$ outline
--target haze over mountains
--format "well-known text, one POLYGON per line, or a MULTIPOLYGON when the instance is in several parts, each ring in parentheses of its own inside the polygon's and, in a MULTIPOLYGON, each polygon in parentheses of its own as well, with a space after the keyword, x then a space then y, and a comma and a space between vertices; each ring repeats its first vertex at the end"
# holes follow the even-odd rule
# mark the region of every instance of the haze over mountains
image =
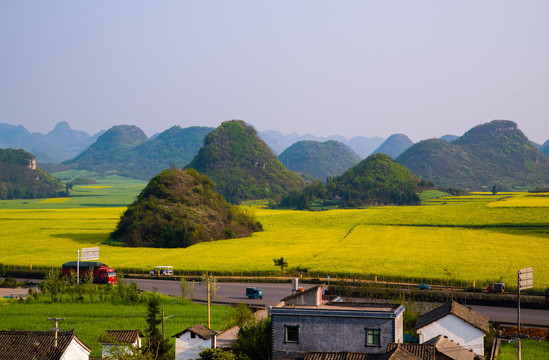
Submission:
POLYGON ((39 163, 58 163, 76 156, 82 152, 85 148, 94 143, 97 139, 104 131, 99 132, 91 137, 83 131, 72 130, 67 122, 59 122, 54 129, 45 135, 40 133, 31 133, 21 125, 17 126, 0 123, 0 148, 6 148, 23 149, 33 154, 39 163))
MULTIPOLYGON (((415 144, 404 134, 394 134, 385 140, 378 138, 354 137, 351 141, 339 136, 329 137, 341 140, 301 140, 284 149, 286 144, 301 138, 317 138, 311 135, 300 136, 296 134, 284 135, 275 131, 257 132, 249 125, 241 121, 224 122, 217 130, 231 124, 238 124, 253 130, 254 141, 245 137, 240 139, 251 147, 246 150, 232 136, 241 136, 233 129, 217 140, 230 147, 225 148, 225 156, 235 151, 231 146, 236 146, 242 159, 257 158, 246 152, 255 151, 267 156, 257 161, 264 163, 275 162, 276 156, 272 148, 283 150, 279 158, 286 167, 301 174, 306 179, 318 179, 325 182, 328 177, 337 176, 358 163, 362 157, 355 149, 359 147, 364 155, 366 151, 388 154, 416 174, 438 186, 478 190, 490 188, 495 183, 502 189, 515 189, 545 186, 549 183, 549 171, 547 155, 549 151, 549 140, 542 145, 531 143, 513 121, 497 120, 470 129, 464 136, 446 135, 439 139, 425 140, 415 144)), ((46 135, 29 132, 21 126, 0 124, 0 148, 35 148, 44 160, 50 161, 78 153, 60 164, 37 161, 41 167, 50 172, 72 169, 86 170, 101 174, 112 172, 125 176, 148 179, 168 168, 181 168, 187 166, 205 145, 205 138, 215 129, 206 127, 190 127, 185 129, 175 126, 150 138, 137 126, 119 125, 91 137, 81 131, 72 130, 67 123, 62 122, 46 135)), ((242 189, 230 182, 224 185, 226 176, 213 175, 219 177, 215 181, 220 187, 225 186, 226 190, 221 192, 231 200, 242 200, 242 189)), ((241 178, 248 177, 257 169, 245 168, 250 164, 236 164, 241 167, 241 178)), ((251 192, 262 197, 273 190, 258 187, 251 192)), ((193 165, 211 169, 214 160, 204 160, 193 165)), ((276 184, 273 188, 294 187, 289 184, 276 184)), ((252 188, 245 184, 246 192, 252 188)), ((284 175, 288 180, 294 176, 284 175)), ((281 172, 287 171, 282 165, 281 172)))

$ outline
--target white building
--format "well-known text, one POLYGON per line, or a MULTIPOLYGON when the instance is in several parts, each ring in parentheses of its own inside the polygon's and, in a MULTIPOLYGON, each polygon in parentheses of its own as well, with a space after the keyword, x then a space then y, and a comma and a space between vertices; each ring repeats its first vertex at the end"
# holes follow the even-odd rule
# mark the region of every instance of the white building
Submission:
POLYGON ((453 342, 473 351, 477 355, 484 355, 484 339, 485 333, 489 332, 489 321, 488 317, 478 313, 454 301, 451 301, 419 317, 416 323, 415 328, 419 336, 419 343, 422 344, 440 335, 446 337, 453 342))
POLYGON ((29 359, 60 360, 88 360, 91 350, 75 335, 74 331, 58 331, 57 333, 50 331, 22 331, 14 330, 8 331, 2 330, 0 333, 0 359, 23 360, 29 359))
POLYGON ((208 328, 202 324, 197 324, 199 325, 192 326, 172 336, 175 340, 175 360, 193 360, 199 358, 199 353, 208 348, 216 348, 216 340, 217 332, 208 328))

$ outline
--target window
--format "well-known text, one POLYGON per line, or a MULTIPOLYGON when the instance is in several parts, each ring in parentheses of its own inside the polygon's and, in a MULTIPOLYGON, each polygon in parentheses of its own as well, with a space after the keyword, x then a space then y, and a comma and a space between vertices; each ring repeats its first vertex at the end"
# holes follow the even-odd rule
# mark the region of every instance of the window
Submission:
POLYGON ((285 330, 284 343, 299 343, 299 325, 284 325, 285 330))
POLYGON ((379 347, 381 346, 380 337, 380 329, 377 329, 365 328, 366 334, 366 342, 365 346, 368 347, 370 346, 375 347, 379 347))

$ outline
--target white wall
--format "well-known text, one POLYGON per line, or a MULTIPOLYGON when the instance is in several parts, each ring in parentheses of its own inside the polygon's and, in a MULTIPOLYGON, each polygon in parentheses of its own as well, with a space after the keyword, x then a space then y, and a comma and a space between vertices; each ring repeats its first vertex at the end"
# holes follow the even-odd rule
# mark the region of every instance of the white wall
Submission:
POLYGON ((191 332, 186 332, 176 339, 175 343, 176 347, 175 352, 175 360, 193 360, 199 358, 198 354, 206 348, 211 348, 211 339, 205 340, 199 337, 191 338, 191 332))
POLYGON ((463 347, 471 350, 478 355, 484 355, 484 332, 471 325, 460 318, 452 314, 449 314, 443 318, 424 327, 418 330, 419 337, 419 343, 423 343, 439 335, 445 336, 457 343, 463 347))
POLYGON ((62 356, 60 360, 89 360, 89 357, 90 353, 87 349, 83 348, 73 337, 73 339, 62 356))

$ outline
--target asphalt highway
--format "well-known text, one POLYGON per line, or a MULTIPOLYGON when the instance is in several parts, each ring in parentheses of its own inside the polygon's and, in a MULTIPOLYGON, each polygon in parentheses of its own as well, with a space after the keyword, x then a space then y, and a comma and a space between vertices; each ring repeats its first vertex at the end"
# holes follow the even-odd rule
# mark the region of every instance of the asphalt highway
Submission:
MULTIPOLYGON (((213 301, 220 303, 230 303, 235 304, 241 302, 248 304, 260 306, 273 306, 279 303, 281 299, 292 294, 291 283, 234 283, 220 282, 218 290, 213 301), (263 299, 248 299, 245 294, 246 287, 256 287, 262 289, 263 293, 263 299)), ((147 291, 156 291, 163 294, 174 296, 181 296, 181 290, 178 281, 172 280, 137 279, 129 279, 129 281, 135 282, 140 289, 147 291)), ((472 309, 489 317, 491 322, 499 322, 505 324, 516 324, 517 318, 517 308, 470 305, 472 309)), ((549 310, 541 310, 521 308, 521 324, 524 326, 534 326, 549 327, 549 310)), ((192 298, 198 301, 206 301, 206 286, 199 282, 195 282, 192 298)), ((12 294, 16 296, 28 294, 28 289, 5 289, 0 289, 0 296, 9 296, 12 294)), ((41 280, 38 279, 18 279, 18 281, 30 280, 37 283, 41 280)), ((307 284, 303 284, 303 288, 307 289, 315 285, 307 284)))
MULTIPOLYGON (((287 283, 219 283, 219 288, 214 299, 215 302, 228 303, 237 303, 241 302, 251 304, 269 306, 273 306, 279 303, 282 298, 292 294, 291 284, 287 283), (256 287, 262 289, 263 293, 263 299, 248 299, 245 295, 245 291, 246 287, 256 287)), ((491 322, 498 322, 506 324, 516 324, 517 318, 517 308, 471 305, 470 307, 474 310, 489 317, 491 322)), ((156 290, 157 292, 174 296, 181 296, 181 290, 177 281, 170 280, 132 279, 141 289, 148 291, 156 290)), ((527 309, 521 308, 521 322, 522 326, 536 326, 549 327, 549 310, 543 310, 527 309)), ((206 286, 200 283, 195 283, 195 290, 192 298, 201 301, 206 301, 206 286)), ((303 288, 307 289, 315 285, 307 284, 303 284, 303 288)))

